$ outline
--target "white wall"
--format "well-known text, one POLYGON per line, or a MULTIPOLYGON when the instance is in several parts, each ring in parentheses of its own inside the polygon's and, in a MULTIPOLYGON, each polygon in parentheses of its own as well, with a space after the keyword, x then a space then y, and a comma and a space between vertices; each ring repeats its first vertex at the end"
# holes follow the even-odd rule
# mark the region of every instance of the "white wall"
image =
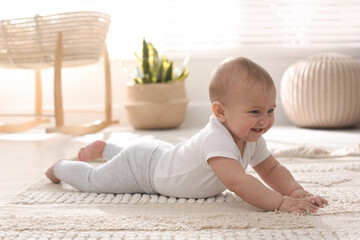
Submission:
MULTIPOLYGON (((280 48, 276 49, 262 48, 263 49, 248 48, 230 52, 214 53, 208 52, 204 53, 196 53, 190 56, 189 68, 190 74, 186 81, 186 88, 188 96, 190 100, 185 125, 193 125, 204 124, 207 120, 210 113, 210 106, 208 98, 208 85, 210 76, 213 69, 226 57, 242 55, 251 59, 258 63, 268 70, 274 80, 278 90, 276 116, 276 123, 281 125, 290 123, 283 112, 279 94, 281 78, 284 71, 293 63, 311 54, 325 52, 337 52, 349 55, 359 59, 360 53, 359 49, 288 49, 280 48)), ((100 110, 103 108, 104 96, 104 83, 102 61, 101 63, 83 67, 63 69, 63 88, 64 108, 68 110, 84 109, 89 110, 100 110)), ((35 76, 34 71, 30 70, 0 69, 0 113, 7 112, 29 112, 33 111, 34 101, 35 76)), ((122 127, 128 125, 125 111, 122 106, 124 98, 124 85, 132 79, 121 68, 114 60, 111 66, 112 75, 113 97, 114 118, 120 119, 122 127)), ((49 110, 53 110, 53 69, 42 70, 43 86, 43 101, 44 109, 49 110)), ((68 112, 64 121, 69 122, 80 122, 87 118, 91 119, 98 118, 98 113, 94 113, 90 115, 75 115, 68 112)), ((185 55, 173 54, 167 54, 169 59, 174 60, 175 64, 180 64, 185 55)), ((136 63, 132 60, 123 60, 124 64, 132 70, 136 63)), ((5 117, 0 116, 0 121, 6 121, 5 117)))

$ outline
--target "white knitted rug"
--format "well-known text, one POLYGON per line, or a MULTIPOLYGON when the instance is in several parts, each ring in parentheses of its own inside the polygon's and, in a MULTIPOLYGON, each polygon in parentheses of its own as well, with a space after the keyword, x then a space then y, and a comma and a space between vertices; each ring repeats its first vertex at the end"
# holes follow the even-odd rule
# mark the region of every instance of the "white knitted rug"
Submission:
POLYGON ((16 196, 3 205, 0 210, 0 239, 62 239, 133 239, 267 239, 360 239, 360 144, 330 152, 323 149, 316 149, 303 146, 294 147, 290 149, 272 150, 273 154, 285 165, 289 168, 297 180, 311 192, 323 195, 331 204, 317 213, 305 216, 276 212, 265 212, 249 205, 228 191, 216 197, 204 199, 179 199, 156 195, 138 194, 103 194, 81 193, 65 184, 51 184, 46 178, 42 180, 16 196))

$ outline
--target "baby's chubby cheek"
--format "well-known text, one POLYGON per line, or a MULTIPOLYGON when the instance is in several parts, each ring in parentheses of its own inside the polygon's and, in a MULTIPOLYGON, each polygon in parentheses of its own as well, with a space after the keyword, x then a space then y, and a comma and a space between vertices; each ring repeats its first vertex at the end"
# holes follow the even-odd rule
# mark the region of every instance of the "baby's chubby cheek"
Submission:
POLYGON ((265 128, 264 133, 266 133, 273 125, 273 123, 270 124, 265 128))

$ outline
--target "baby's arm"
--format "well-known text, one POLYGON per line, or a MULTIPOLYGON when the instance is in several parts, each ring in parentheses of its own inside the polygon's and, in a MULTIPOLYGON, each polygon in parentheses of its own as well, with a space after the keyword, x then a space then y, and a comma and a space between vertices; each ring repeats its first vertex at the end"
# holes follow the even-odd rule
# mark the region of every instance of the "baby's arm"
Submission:
POLYGON ((312 202, 320 207, 323 207, 329 203, 321 196, 315 196, 303 189, 303 188, 294 178, 287 168, 282 165, 271 155, 269 157, 259 164, 254 167, 254 169, 258 174, 271 188, 280 193, 297 199, 302 198, 306 198, 306 197, 310 198, 312 202))
POLYGON ((268 188, 257 179, 254 177, 245 173, 239 162, 233 159, 221 157, 214 157, 207 160, 214 172, 220 180, 230 191, 234 192, 245 201, 252 205, 265 210, 270 210, 270 211, 278 209, 285 212, 298 212, 307 211, 316 212, 317 207, 312 204, 305 199, 297 199, 290 197, 285 197, 281 194, 268 188))

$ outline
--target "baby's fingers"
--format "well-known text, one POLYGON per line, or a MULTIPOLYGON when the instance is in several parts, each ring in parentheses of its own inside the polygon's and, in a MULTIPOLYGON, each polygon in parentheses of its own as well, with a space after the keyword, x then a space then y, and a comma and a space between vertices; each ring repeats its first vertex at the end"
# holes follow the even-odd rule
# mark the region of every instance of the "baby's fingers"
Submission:
POLYGON ((316 204, 316 202, 314 198, 314 197, 307 196, 304 198, 301 199, 306 201, 307 201, 307 202, 312 204, 316 204))
POLYGON ((305 212, 300 209, 296 207, 293 207, 289 209, 289 211, 290 213, 295 212, 300 214, 301 215, 305 216, 307 214, 303 213, 305 212))
POLYGON ((323 197, 319 196, 315 196, 314 198, 313 196, 313 200, 314 200, 316 205, 322 208, 326 205, 328 205, 328 203, 323 197))
POLYGON ((297 204, 297 206, 300 210, 304 211, 308 211, 314 213, 316 213, 318 209, 319 208, 315 205, 311 203, 306 200, 304 200, 297 204))

